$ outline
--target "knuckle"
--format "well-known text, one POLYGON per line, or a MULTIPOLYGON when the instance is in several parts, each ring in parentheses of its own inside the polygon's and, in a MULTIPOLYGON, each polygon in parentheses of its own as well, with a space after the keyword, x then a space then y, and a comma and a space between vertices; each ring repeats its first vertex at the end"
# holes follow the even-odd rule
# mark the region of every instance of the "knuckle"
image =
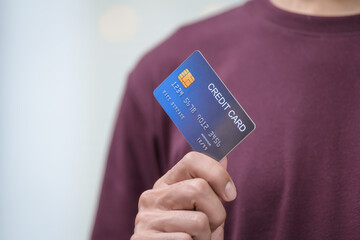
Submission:
POLYGON ((183 157, 182 162, 187 165, 192 162, 199 157, 199 153, 195 152, 196 151, 192 151, 188 153, 183 157))
POLYGON ((145 214, 142 212, 138 212, 138 214, 136 216, 135 221, 135 225, 137 225, 145 220, 146 218, 145 214))
POLYGON ((135 222, 135 227, 143 223, 148 223, 149 221, 150 218, 151 220, 154 216, 150 213, 145 211, 141 211, 136 215, 135 222))
POLYGON ((199 193, 197 192, 203 193, 207 192, 209 189, 209 185, 207 181, 201 178, 195 178, 197 179, 193 179, 192 184, 193 187, 196 192, 199 193))
POLYGON ((189 152, 186 154, 185 154, 184 158, 191 159, 197 158, 196 157, 198 153, 194 151, 191 151, 189 152))
POLYGON ((198 231, 202 232, 208 230, 209 228, 209 222, 208 218, 204 213, 200 212, 198 212, 194 217, 193 219, 194 225, 198 231))
POLYGON ((140 210, 141 208, 149 206, 149 205, 153 200, 153 190, 147 190, 145 191, 140 195, 138 207, 139 207, 140 210))
POLYGON ((221 224, 225 222, 226 216, 226 212, 223 206, 217 215, 216 213, 216 215, 214 221, 215 228, 219 227, 221 224))

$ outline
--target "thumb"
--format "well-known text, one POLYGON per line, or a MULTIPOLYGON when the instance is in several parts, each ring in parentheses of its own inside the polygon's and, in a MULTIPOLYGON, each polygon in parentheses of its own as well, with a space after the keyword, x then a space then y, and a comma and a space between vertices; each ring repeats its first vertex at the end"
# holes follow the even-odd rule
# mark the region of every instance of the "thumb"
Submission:
POLYGON ((227 169, 227 163, 228 161, 226 156, 222 159, 221 159, 219 163, 225 168, 223 169, 227 169))

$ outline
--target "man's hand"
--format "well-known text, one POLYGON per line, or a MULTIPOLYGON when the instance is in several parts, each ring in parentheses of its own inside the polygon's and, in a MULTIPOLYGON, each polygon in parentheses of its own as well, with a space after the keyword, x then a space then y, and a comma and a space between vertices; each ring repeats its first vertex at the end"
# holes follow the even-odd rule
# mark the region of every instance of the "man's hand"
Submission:
POLYGON ((134 234, 131 239, 134 240, 153 239, 159 240, 163 239, 190 240, 194 239, 198 240, 223 239, 223 226, 226 216, 226 212, 220 200, 230 201, 234 200, 236 196, 236 190, 233 182, 230 176, 226 171, 227 159, 225 158, 218 162, 203 154, 195 152, 191 152, 186 155, 170 170, 155 183, 153 189, 146 191, 140 196, 139 203, 139 210, 136 218, 134 234))

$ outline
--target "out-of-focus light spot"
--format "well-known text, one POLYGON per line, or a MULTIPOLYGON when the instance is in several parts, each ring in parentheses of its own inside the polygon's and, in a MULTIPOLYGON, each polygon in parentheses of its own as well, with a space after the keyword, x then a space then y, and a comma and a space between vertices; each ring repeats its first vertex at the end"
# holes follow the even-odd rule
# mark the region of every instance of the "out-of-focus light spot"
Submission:
POLYGON ((138 15, 135 10, 131 7, 126 5, 117 5, 112 7, 103 14, 99 20, 99 32, 102 37, 106 40, 110 42, 122 42, 127 40, 133 36, 137 29, 138 23, 138 15))
POLYGON ((218 4, 213 4, 209 5, 206 7, 201 11, 201 15, 205 16, 210 15, 216 14, 217 13, 221 11, 225 6, 225 4, 224 4, 216 3, 218 4))

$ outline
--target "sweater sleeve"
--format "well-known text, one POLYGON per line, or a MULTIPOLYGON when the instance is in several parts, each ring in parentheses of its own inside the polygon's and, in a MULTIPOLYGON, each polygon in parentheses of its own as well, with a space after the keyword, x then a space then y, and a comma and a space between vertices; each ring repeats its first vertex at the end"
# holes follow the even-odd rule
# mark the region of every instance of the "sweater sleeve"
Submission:
POLYGON ((159 161, 155 124, 156 120, 154 115, 154 98, 152 94, 153 90, 146 78, 146 74, 144 74, 136 68, 130 75, 116 122, 107 162, 98 208, 92 235, 92 239, 110 240, 111 239, 129 239, 133 232, 134 226, 134 222, 137 211, 138 198, 143 191, 152 187, 154 183, 161 175, 161 168, 159 161))

